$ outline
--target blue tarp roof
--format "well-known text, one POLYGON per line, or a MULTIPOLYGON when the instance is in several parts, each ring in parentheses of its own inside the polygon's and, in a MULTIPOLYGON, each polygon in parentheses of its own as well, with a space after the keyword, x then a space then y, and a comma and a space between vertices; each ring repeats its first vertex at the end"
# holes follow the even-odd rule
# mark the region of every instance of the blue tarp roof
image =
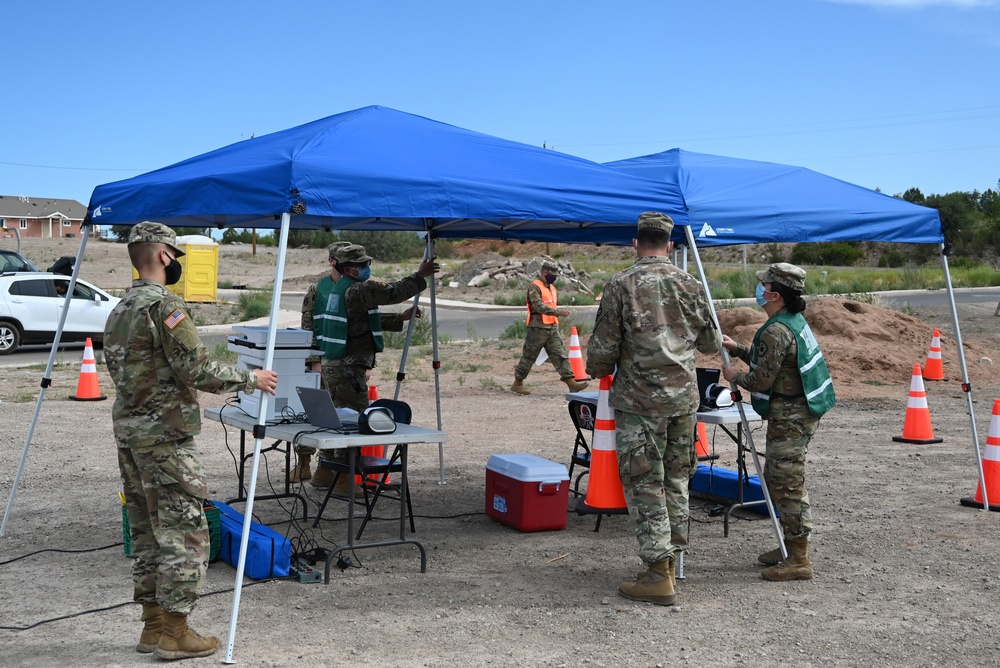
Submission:
MULTIPOLYGON (((800 167, 696 153, 679 149, 672 149, 661 153, 605 163, 633 174, 660 180, 678 188, 682 193, 691 226, 699 246, 773 242, 869 241, 923 243, 940 243, 944 239, 937 210, 910 203, 800 167)), ((675 239, 681 239, 683 230, 675 230, 675 239)))
POLYGON ((292 228, 392 230, 433 230, 435 236, 629 244, 638 215, 645 210, 663 210, 682 224, 687 220, 678 190, 662 180, 646 179, 568 155, 486 135, 384 107, 370 106, 235 144, 132 178, 96 187, 88 208, 91 222, 102 225, 131 224, 152 219, 172 226, 215 227, 279 227, 281 213, 292 212, 292 228))

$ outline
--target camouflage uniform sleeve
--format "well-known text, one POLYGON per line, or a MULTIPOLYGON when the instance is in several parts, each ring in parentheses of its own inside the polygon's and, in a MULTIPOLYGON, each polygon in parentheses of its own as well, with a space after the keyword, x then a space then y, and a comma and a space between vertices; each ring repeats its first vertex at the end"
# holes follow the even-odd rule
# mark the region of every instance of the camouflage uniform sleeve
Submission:
POLYGON ((179 299, 165 299, 156 306, 158 311, 155 321, 162 343, 164 354, 173 372, 182 384, 200 390, 219 394, 239 390, 251 393, 256 389, 256 375, 251 371, 210 360, 207 350, 200 340, 186 304, 179 299))
POLYGON ((406 322, 402 318, 400 314, 396 313, 380 313, 382 327, 383 331, 391 331, 398 332, 403 330, 406 322))
POLYGON ((761 335, 759 342, 758 359, 758 367, 752 371, 746 372, 737 372, 732 380, 740 386, 751 391, 767 391, 772 387, 777 377, 783 362, 791 346, 795 344, 795 336, 788 327, 775 321, 765 329, 761 335))
MULTIPOLYGON (((301 329, 309 331, 313 333, 314 347, 318 333, 314 327, 314 320, 313 315, 317 294, 317 284, 310 285, 304 297, 301 312, 301 329)), ((322 358, 320 355, 311 356, 306 359, 306 365, 310 365, 315 362, 321 362, 322 358)))
POLYGON ((737 344, 737 349, 731 352, 731 356, 743 361, 748 364, 750 360, 750 347, 742 344, 737 344))
POLYGON ((721 337, 715 326, 715 323, 710 310, 706 299, 703 294, 700 299, 703 322, 702 328, 698 331, 696 341, 696 347, 698 351, 707 354, 716 354, 720 352, 722 347, 721 341, 721 337))
POLYGON ((417 295, 425 289, 427 285, 426 279, 415 272, 407 277, 396 281, 386 282, 371 280, 358 284, 363 287, 360 291, 362 301, 366 310, 380 306, 400 303, 417 295))
POLYGON ((622 316, 622 301, 619 289, 616 283, 610 281, 605 287, 596 317, 594 331, 587 346, 586 371, 591 378, 600 378, 613 373, 620 357, 623 337, 622 316))
POLYGON ((543 302, 540 288, 533 283, 528 287, 527 296, 527 300, 531 306, 531 310, 533 314, 558 316, 558 309, 550 307, 543 302))

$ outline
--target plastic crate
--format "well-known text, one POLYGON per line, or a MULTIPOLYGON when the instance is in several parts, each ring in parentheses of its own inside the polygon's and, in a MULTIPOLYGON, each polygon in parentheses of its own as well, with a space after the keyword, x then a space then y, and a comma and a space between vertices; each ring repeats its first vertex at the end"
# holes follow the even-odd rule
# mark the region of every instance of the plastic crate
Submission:
MULTIPOLYGON (((209 525, 210 539, 209 561, 212 562, 218 560, 221 550, 221 529, 220 510, 210 501, 205 501, 204 511, 209 525)), ((122 513, 123 547, 125 556, 132 557, 130 528, 129 524, 127 506, 121 505, 122 513)))

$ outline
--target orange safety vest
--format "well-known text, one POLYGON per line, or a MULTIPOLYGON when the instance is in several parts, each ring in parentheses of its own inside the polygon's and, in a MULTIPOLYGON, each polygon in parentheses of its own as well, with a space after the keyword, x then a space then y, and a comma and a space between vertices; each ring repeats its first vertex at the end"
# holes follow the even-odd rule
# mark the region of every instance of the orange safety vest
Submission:
MULTIPOLYGON (((554 285, 550 286, 546 285, 541 279, 537 279, 531 284, 539 286, 543 303, 553 309, 557 309, 557 290, 554 285)), ((540 314, 544 325, 549 325, 558 324, 558 317, 554 315, 540 314)), ((528 311, 528 316, 527 323, 530 324, 532 312, 530 300, 527 301, 528 311)))

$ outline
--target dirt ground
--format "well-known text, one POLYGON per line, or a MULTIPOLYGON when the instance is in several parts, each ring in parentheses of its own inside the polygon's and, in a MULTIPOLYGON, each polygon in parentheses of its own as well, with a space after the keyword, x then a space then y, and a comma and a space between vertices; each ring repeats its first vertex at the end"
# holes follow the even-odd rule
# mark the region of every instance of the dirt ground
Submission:
MULTIPOLYGON (((524 398, 507 391, 520 343, 484 340, 442 346, 440 379, 445 483, 440 484, 437 446, 412 446, 410 468, 417 537, 428 550, 428 572, 420 574, 417 550, 411 546, 357 551, 351 558, 358 567, 334 571, 330 585, 277 581, 244 587, 233 659, 240 666, 669 666, 985 666, 1000 663, 996 598, 1000 589, 1000 515, 962 507, 958 501, 975 493, 978 475, 965 394, 961 391, 948 316, 928 310, 913 316, 833 299, 814 302, 807 312, 831 366, 840 402, 823 420, 810 449, 807 481, 813 508, 813 581, 780 584, 761 581, 755 555, 775 546, 771 525, 763 515, 739 510, 727 538, 713 502, 692 498, 691 544, 677 607, 667 608, 634 603, 616 596, 617 583, 637 571, 636 543, 627 517, 611 516, 594 533, 594 518, 569 512, 563 531, 519 533, 484 515, 485 462, 496 453, 531 453, 568 465, 574 434, 559 381, 549 365, 535 370, 527 380, 534 394, 524 398), (903 428, 912 364, 924 362, 933 326, 943 329, 946 382, 926 383, 937 445, 892 442, 903 428)), ((129 559, 123 556, 118 473, 110 420, 111 401, 73 402, 79 368, 73 364, 57 367, 43 403, 6 537, 0 538, 0 650, 5 666, 144 666, 159 662, 132 650, 141 624, 130 596, 129 559)), ((1000 328, 990 306, 960 307, 980 443, 985 443, 993 400, 1000 396, 1000 328)), ((41 369, 3 367, 0 396, 0 489, 7 500, 31 422, 41 369)), ((344 504, 329 507, 319 529, 291 517, 289 501, 261 501, 254 505, 254 516, 304 546, 344 543, 344 504)), ((207 420, 199 439, 214 499, 235 497, 235 434, 207 420)), ((219 561, 211 565, 193 626, 226 639, 236 570, 219 561)), ((401 398, 413 405, 416 424, 435 427, 434 373, 428 349, 413 350, 401 398)), ((720 314, 725 331, 748 340, 760 312, 738 309, 720 314)), ((284 457, 269 452, 262 463, 257 493, 264 494, 283 481, 284 457)), ((707 430, 722 467, 735 468, 735 445, 721 430, 707 430)), ((373 377, 383 396, 390 396, 398 352, 388 351, 373 377)), ((390 537, 395 527, 392 503, 385 504, 364 538, 390 537)), ((202 394, 202 407, 219 406, 226 398, 202 394)), ((107 373, 99 364, 100 388, 112 395, 107 373)), ((303 491, 315 502, 318 493, 306 484, 303 491)), ((752 434, 762 449, 763 429, 752 434)), ((202 662, 222 661, 224 651, 202 662)))

